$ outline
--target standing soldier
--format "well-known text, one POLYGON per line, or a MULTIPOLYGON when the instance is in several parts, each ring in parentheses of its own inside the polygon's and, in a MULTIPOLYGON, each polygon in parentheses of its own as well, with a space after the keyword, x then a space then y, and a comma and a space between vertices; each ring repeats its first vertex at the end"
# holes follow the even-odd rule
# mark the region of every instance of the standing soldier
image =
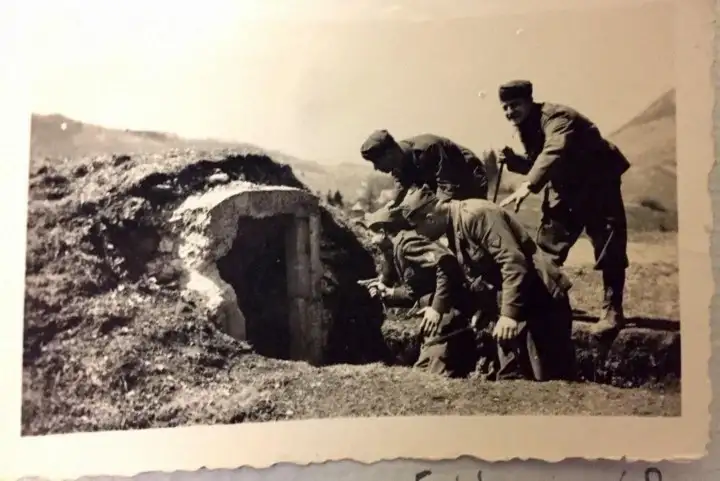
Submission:
POLYGON ((423 323, 420 328, 422 343, 419 357, 414 368, 450 377, 464 377, 474 370, 477 359, 474 333, 470 327, 470 320, 474 310, 464 284, 465 279, 456 258, 449 249, 418 234, 409 227, 397 210, 391 210, 385 207, 366 217, 366 226, 375 232, 373 242, 383 253, 385 260, 379 280, 368 285, 371 293, 379 295, 387 307, 411 308, 416 305, 431 307, 446 314, 442 322, 434 326, 423 323))
POLYGON ((575 354, 571 338, 572 314, 568 296, 571 283, 558 267, 545 256, 521 225, 512 215, 493 202, 481 199, 440 201, 427 187, 408 193, 400 208, 406 220, 420 235, 435 240, 446 234, 451 248, 468 279, 483 278, 491 285, 500 286, 500 313, 492 334, 498 341, 499 370, 497 379, 528 378, 539 381, 574 378, 575 354))
POLYGON ((616 146, 604 138, 595 124, 574 109, 562 105, 533 101, 533 85, 526 80, 507 82, 499 88, 499 98, 506 117, 516 127, 527 155, 519 155, 506 146, 497 160, 504 163, 510 171, 527 175, 526 181, 512 194, 502 202, 501 207, 514 202, 516 213, 525 198, 531 193, 537 194, 546 186, 542 207, 542 217, 535 242, 560 266, 564 264, 572 247, 584 229, 594 247, 595 269, 602 271, 604 288, 603 309, 600 321, 593 327, 596 333, 616 332, 624 326, 623 300, 627 263, 627 224, 621 189, 621 177, 630 167, 629 162, 616 146))
POLYGON ((460 199, 473 198, 486 198, 488 193, 488 181, 486 168, 483 162, 470 150, 446 138, 432 134, 422 134, 397 142, 387 130, 377 130, 368 137, 361 147, 361 154, 364 159, 372 163, 376 170, 392 175, 395 181, 394 198, 390 205, 394 207, 399 205, 409 189, 426 185, 437 193, 439 197, 460 199))

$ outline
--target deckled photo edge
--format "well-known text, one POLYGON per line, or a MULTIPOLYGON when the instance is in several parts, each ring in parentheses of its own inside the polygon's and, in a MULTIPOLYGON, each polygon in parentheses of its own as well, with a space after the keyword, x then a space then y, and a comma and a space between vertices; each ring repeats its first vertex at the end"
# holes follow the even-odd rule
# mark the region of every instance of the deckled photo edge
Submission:
MULTIPOLYGON (((19 438, 22 323, 2 323, 2 363, 6 384, 1 405, 13 408, 2 411, 2 433, 11 440, 11 473, 69 477, 92 474, 134 474, 142 472, 194 470, 200 468, 268 467, 278 463, 312 464, 335 460, 350 460, 366 463, 403 458, 440 460, 468 456, 490 461, 504 461, 517 458, 557 462, 570 458, 658 461, 675 458, 695 459, 704 455, 709 439, 710 382, 709 378, 710 340, 709 308, 714 284, 709 260, 709 229, 713 228, 707 179, 714 164, 714 152, 712 116, 715 98, 711 74, 713 1, 705 0, 678 2, 676 41, 678 159, 678 186, 681 317, 692 327, 682 329, 682 416, 673 418, 554 417, 494 416, 482 417, 362 418, 277 422, 58 435, 19 438), (552 442, 547 442, 547 432, 553 432, 552 442)), ((24 257, 17 253, 26 246, 27 162, 29 115, 23 111, 23 84, 18 80, 5 103, 14 115, 5 117, 5 132, 12 140, 5 143, 6 157, 25 160, 3 168, 4 217, 7 221, 6 247, 1 251, 6 266, 3 298, 7 318, 22 319, 24 257)))

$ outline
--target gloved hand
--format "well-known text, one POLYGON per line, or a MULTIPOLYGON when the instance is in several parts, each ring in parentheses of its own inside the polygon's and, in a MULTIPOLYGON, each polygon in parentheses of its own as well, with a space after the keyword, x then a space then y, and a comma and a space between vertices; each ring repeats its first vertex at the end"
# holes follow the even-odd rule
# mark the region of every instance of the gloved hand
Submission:
POLYGON ((502 165, 504 164, 509 171, 524 174, 526 174, 530 167, 526 158, 518 154, 510 147, 507 146, 496 152, 496 156, 498 164, 502 165))

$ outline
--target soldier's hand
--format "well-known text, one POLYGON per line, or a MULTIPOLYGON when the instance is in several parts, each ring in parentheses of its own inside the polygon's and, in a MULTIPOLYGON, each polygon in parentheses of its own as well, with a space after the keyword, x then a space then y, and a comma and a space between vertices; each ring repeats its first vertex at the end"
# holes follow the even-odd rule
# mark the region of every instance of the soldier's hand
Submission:
POLYGON ((379 283, 377 286, 378 291, 380 295, 384 298, 392 295, 394 291, 394 288, 389 287, 383 284, 384 283, 379 283))
POLYGON ((508 161, 512 162, 512 160, 517 156, 511 147, 506 146, 500 150, 496 154, 498 164, 499 163, 507 163, 508 161))
POLYGON ((440 313, 431 307, 426 307, 424 314, 423 319, 420 326, 420 333, 425 336, 433 336, 437 334, 442 316, 440 313))
POLYGON ((516 337, 519 333, 519 322, 513 319, 506 316, 500 316, 493 330, 493 336, 496 340, 501 341, 505 341, 510 340, 516 337))
POLYGON ((481 316, 482 318, 482 314, 479 310, 473 314, 471 318, 470 325, 472 329, 477 329, 480 324, 481 316))
POLYGON ((523 182, 511 195, 504 199, 499 203, 500 207, 504 207, 510 204, 514 204, 514 211, 518 212, 520 207, 522 203, 530 194, 529 185, 527 182, 523 182))

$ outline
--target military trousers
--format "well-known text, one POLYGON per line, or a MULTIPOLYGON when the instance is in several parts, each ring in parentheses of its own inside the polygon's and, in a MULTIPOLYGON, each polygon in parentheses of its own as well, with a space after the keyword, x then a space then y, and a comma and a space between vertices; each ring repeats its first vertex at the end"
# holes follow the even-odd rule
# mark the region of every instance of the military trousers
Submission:
POLYGON ((595 261, 595 269, 610 272, 623 271, 628 266, 627 245, 627 221, 621 189, 621 182, 619 178, 591 184, 580 188, 575 188, 570 192, 561 192, 550 186, 546 189, 542 209, 542 217, 535 241, 541 249, 548 254, 556 265, 563 266, 571 250, 584 230, 593 246, 595 261))
POLYGON ((574 380, 577 376, 575 347, 572 338, 572 325, 573 317, 569 299, 566 294, 552 296, 542 294, 538 295, 546 298, 534 303, 521 324, 520 334, 510 341, 497 342, 497 380, 526 379, 538 381, 561 380, 574 380))
MULTIPOLYGON (((443 315, 439 331, 436 336, 422 336, 419 355, 413 367, 427 372, 453 378, 467 376, 474 370, 477 359, 477 352, 474 332, 470 328, 470 317, 459 309, 453 308, 450 312, 443 315)), ((428 295, 421 299, 420 305, 430 305, 431 299, 428 295)))

